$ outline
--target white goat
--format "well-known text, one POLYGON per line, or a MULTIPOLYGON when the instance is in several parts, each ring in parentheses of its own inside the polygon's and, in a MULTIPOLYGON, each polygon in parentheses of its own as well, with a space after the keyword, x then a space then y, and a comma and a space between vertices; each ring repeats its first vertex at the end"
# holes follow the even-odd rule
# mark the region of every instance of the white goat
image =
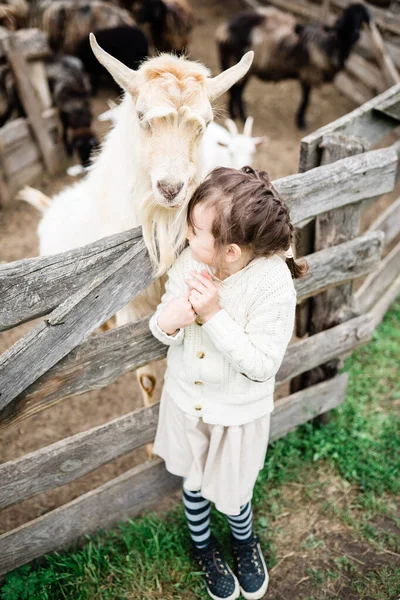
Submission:
MULTIPOLYGON (((41 255, 54 254, 87 244, 103 237, 137 226, 142 226, 143 236, 157 276, 163 275, 171 265, 182 248, 186 237, 186 209, 191 193, 202 178, 200 144, 207 125, 213 118, 211 103, 248 72, 253 58, 252 52, 246 54, 239 63, 213 78, 205 66, 181 57, 165 54, 148 60, 135 72, 101 49, 91 33, 92 49, 99 60, 126 93, 118 108, 119 116, 106 138, 101 151, 84 179, 62 191, 51 201, 40 192, 27 187, 20 196, 45 213, 38 227, 41 255)), ((117 314, 117 325, 121 325, 149 314, 156 308, 162 294, 163 280, 157 279, 154 283, 117 314)), ((137 371, 146 404, 151 400, 155 379, 148 366, 137 371)))
POLYGON ((252 165, 257 148, 268 139, 266 136, 258 137, 252 137, 253 117, 248 117, 244 126, 243 134, 239 133, 235 123, 229 119, 225 121, 227 129, 213 122, 209 124, 202 140, 203 172, 204 176, 213 169, 220 166, 238 169, 246 165, 252 165))

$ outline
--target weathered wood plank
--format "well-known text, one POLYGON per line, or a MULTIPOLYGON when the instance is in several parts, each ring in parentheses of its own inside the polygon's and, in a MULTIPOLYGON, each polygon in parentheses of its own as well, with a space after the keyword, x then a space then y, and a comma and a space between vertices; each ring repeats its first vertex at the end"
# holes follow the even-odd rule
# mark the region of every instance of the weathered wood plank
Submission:
POLYGON ((300 171, 303 172, 314 168, 320 164, 322 151, 319 147, 324 135, 331 133, 341 133, 345 135, 351 135, 362 136, 368 140, 372 146, 379 141, 399 124, 397 120, 389 115, 379 111, 380 106, 384 106, 386 112, 391 107, 397 106, 400 101, 400 84, 397 84, 346 115, 319 129, 302 139, 301 143, 300 158, 300 171))
POLYGON ((133 468, 120 476, 66 504, 10 532, 0 536, 0 575, 32 560, 48 552, 62 549, 84 534, 89 534, 100 528, 105 529, 122 520, 133 517, 161 498, 178 489, 181 484, 181 479, 172 475, 165 470, 164 464, 159 458, 133 468))
POLYGON ((375 329, 383 319, 387 311, 392 303, 400 294, 400 275, 399 275, 378 301, 370 312, 372 316, 373 320, 373 325, 375 329))
POLYGON ((375 65, 361 56, 353 52, 352 52, 346 62, 346 66, 345 71, 350 74, 353 78, 356 77, 366 86, 372 90, 374 96, 384 92, 387 88, 387 86, 380 69, 375 65))
MULTIPOLYGON (((45 57, 51 54, 46 35, 44 32, 37 28, 24 28, 12 33, 17 40, 21 52, 25 59, 26 60, 31 60, 45 57)), ((0 43, 0 58, 4 60, 7 57, 0 43)))
POLYGON ((298 303, 333 286, 345 283, 375 269, 379 263, 383 248, 384 236, 383 232, 375 232, 376 236, 372 237, 369 233, 350 241, 331 248, 327 248, 314 253, 306 257, 309 267, 308 273, 303 277, 295 281, 295 285, 298 297, 298 303))
POLYGON ((334 82, 336 88, 345 96, 358 105, 361 105, 373 98, 375 95, 374 91, 362 82, 354 78, 354 76, 345 71, 342 71, 335 77, 334 82))
POLYGON ((344 401, 348 382, 348 374, 344 373, 331 379, 300 391, 280 400, 275 403, 275 408, 272 414, 270 433, 270 441, 274 441, 285 435, 290 431, 299 425, 305 423, 316 416, 324 413, 336 407, 344 401))
POLYGON ((383 260, 377 270, 369 275, 357 291, 355 296, 358 310, 361 314, 371 309, 382 296, 382 295, 390 285, 400 274, 400 241, 383 260))
MULTIPOLYGON (((46 553, 64 548, 73 541, 83 535, 92 533, 99 528, 105 529, 124 519, 133 517, 153 503, 180 488, 182 479, 171 475, 165 469, 163 461, 157 459, 138 466, 122 475, 66 504, 18 528, 0 536, 0 575, 5 573, 46 553)), ((319 414, 339 405, 343 401, 347 384, 347 373, 336 378, 288 397, 278 402, 271 418, 271 441, 278 439, 296 426, 305 422, 313 415, 319 414)), ((149 407, 139 412, 149 414, 157 407, 149 407)))
MULTIPOLYGON (((353 294, 353 282, 351 281, 340 286, 329 289, 313 298, 311 304, 311 312, 308 331, 311 336, 319 333, 350 319, 356 315, 353 294)), ((359 235, 360 227, 360 203, 340 208, 318 216, 315 223, 314 251, 320 251, 354 239, 359 235)), ((368 150, 369 144, 362 138, 354 136, 345 136, 336 133, 324 136, 322 144, 323 152, 321 164, 331 164, 347 156, 357 155, 368 150)), ((338 373, 340 361, 338 357, 327 363, 303 374, 301 380, 301 387, 308 387, 330 378, 338 373)), ((327 423, 327 414, 323 420, 327 423)))
MULTIPOLYGON (((304 173, 277 180, 274 184, 288 203, 291 211, 291 220, 295 224, 307 218, 312 218, 323 212, 370 197, 371 191, 376 195, 391 191, 394 185, 397 159, 396 150, 390 148, 367 153, 304 173)), ((84 279, 81 267, 76 270, 76 276, 80 278, 75 282, 72 266, 77 258, 85 260, 78 249, 65 255, 67 271, 63 271, 63 255, 56 255, 48 258, 28 259, 0 267, 0 331, 45 314, 67 298, 71 290, 82 285, 84 279)), ((91 253, 91 246, 86 246, 87 252, 91 253)), ((97 265, 103 259, 99 255, 97 265)))
POLYGON ((34 328, 0 357, 0 408, 2 408, 77 346, 97 327, 113 315, 152 281, 150 261, 142 239, 99 275, 95 276, 83 287, 51 313, 44 321, 34 328))
POLYGON ((126 325, 92 337, 75 349, 0 411, 0 428, 9 422, 18 421, 52 406, 63 398, 82 393, 92 389, 97 389, 107 385, 122 375, 147 364, 152 361, 163 358, 166 354, 167 348, 152 335, 148 326, 148 317, 134 323, 126 325))
POLYGON ((372 315, 368 314, 357 317, 337 326, 300 341, 288 347, 284 360, 275 380, 277 385, 285 382, 302 373, 340 355, 342 355, 367 342, 371 337, 374 327, 372 315))
MULTIPOLYGON (((148 330, 148 319, 144 319, 139 322, 127 325, 93 337, 77 348, 63 359, 0 412, 0 429, 50 407, 66 397, 99 388, 115 381, 118 377, 151 361, 165 357, 167 348, 155 339, 148 330)), ((353 349, 369 340, 373 330, 371 316, 367 314, 341 325, 289 346, 277 376, 277 385, 324 362, 353 349)))
MULTIPOLYGON (((128 452, 145 445, 154 439, 158 418, 159 408, 158 404, 135 411, 104 424, 60 441, 0 466, 0 477, 2 493, 0 497, 0 508, 4 508, 40 493, 68 483, 128 452)), ((329 410, 343 401, 347 384, 347 373, 333 379, 278 401, 272 416, 270 437, 271 441, 279 438, 298 425, 307 421, 311 416, 329 410)))
POLYGON ((384 246, 388 246, 400 233, 400 196, 384 211, 378 216, 368 229, 368 231, 383 231, 385 235, 384 246))
POLYGON ((18 46, 17 38, 10 34, 6 39, 1 42, 4 46, 7 55, 8 61, 12 69, 18 89, 20 99, 30 123, 34 137, 39 147, 46 168, 49 173, 55 173, 58 167, 58 163, 57 156, 54 152, 53 144, 46 130, 44 122, 41 113, 41 108, 34 89, 29 78, 29 74, 26 62, 18 46))
POLYGON ((82 287, 88 279, 99 275, 138 241, 141 236, 141 228, 137 228, 104 238, 93 243, 64 253, 41 258, 25 259, 0 266, 0 331, 48 313, 82 287))
POLYGON ((107 423, 67 438, 19 458, 0 465, 0 479, 1 483, 0 510, 44 491, 58 487, 70 482, 124 454, 153 441, 157 424, 159 409, 159 403, 131 412, 107 423))
POLYGON ((278 180, 274 184, 289 206, 292 222, 297 225, 303 221, 328 211, 372 197, 386 193, 394 188, 397 160, 397 155, 394 148, 388 148, 381 150, 375 150, 340 160, 332 164, 323 166, 278 180))
MULTIPOLYGON (((389 86, 400 83, 399 75, 390 55, 385 46, 384 42, 376 24, 372 19, 369 24, 369 28, 371 37, 372 45, 375 51, 377 62, 382 71, 386 81, 389 86)), ((400 27, 399 29, 399 35, 400 33, 400 27)))

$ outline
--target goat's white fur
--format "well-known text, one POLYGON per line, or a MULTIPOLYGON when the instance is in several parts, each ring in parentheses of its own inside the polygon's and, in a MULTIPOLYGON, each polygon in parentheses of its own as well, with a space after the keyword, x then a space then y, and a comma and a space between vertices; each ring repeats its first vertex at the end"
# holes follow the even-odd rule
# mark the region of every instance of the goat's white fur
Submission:
POLYGON ((264 136, 260 137, 252 137, 253 117, 248 117, 244 126, 244 130, 242 134, 239 133, 235 123, 229 119, 226 120, 227 129, 213 122, 210 123, 203 137, 202 142, 203 174, 205 175, 213 169, 220 166, 238 169, 246 165, 253 165, 254 158, 258 147, 269 138, 264 136))
MULTIPOLYGON (((157 275, 162 275, 170 267, 185 239, 186 231, 186 207, 191 192, 199 182, 202 174, 200 150, 201 136, 205 129, 205 123, 212 119, 211 100, 223 93, 246 73, 251 64, 253 53, 247 53, 237 65, 211 79, 204 66, 170 55, 162 55, 149 60, 136 72, 131 70, 101 49, 91 34, 92 47, 97 57, 126 92, 118 109, 119 117, 106 137, 101 150, 85 178, 62 191, 51 201, 38 227, 41 256, 58 253, 90 243, 103 237, 141 225, 145 241, 157 275), (171 204, 158 189, 160 180, 173 184, 177 181, 185 184, 171 204), (178 82, 180 70, 186 74, 178 82)), ((117 315, 117 325, 122 324, 148 314, 155 309, 162 292, 162 282, 156 280, 153 284, 117 315)), ((38 192, 29 188, 20 193, 21 198, 37 206, 38 192)))

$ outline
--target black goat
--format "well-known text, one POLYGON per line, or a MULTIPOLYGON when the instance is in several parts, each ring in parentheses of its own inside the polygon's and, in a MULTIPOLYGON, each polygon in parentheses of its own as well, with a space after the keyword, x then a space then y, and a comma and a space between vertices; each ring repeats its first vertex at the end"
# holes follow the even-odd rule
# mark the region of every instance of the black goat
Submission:
MULTIPOLYGON (((96 32, 96 38, 99 45, 107 52, 132 69, 136 70, 141 62, 148 56, 148 43, 145 34, 138 28, 134 26, 122 26, 109 29, 100 30, 96 32)), ((88 37, 79 43, 76 54, 82 62, 86 71, 90 78, 93 93, 96 95, 100 79, 104 76, 110 84, 115 82, 107 71, 100 63, 95 56, 91 48, 88 37)))
POLYGON ((194 24, 194 16, 191 8, 186 0, 140 0, 136 5, 135 15, 138 23, 149 23, 153 43, 155 48, 161 52, 174 52, 181 53, 186 51, 189 42, 190 34, 194 24))
POLYGON ((91 89, 88 77, 84 70, 83 65, 78 58, 70 56, 56 56, 46 59, 45 65, 50 88, 55 105, 59 108, 61 121, 63 126, 63 142, 68 155, 72 156, 75 149, 83 166, 89 166, 91 152, 100 145, 91 129, 92 115, 90 101, 91 89))
POLYGON ((233 64, 248 50, 253 50, 255 54, 253 63, 247 77, 229 90, 230 98, 229 107, 231 118, 235 118, 236 114, 244 121, 246 117, 242 96, 245 85, 252 74, 265 81, 278 81, 291 78, 299 79, 302 89, 302 98, 296 117, 297 127, 305 128, 305 113, 309 102, 311 88, 333 80, 336 74, 342 69, 354 45, 360 37, 360 31, 364 23, 369 23, 370 17, 366 7, 360 2, 347 7, 332 27, 316 24, 305 25, 297 23, 293 16, 271 7, 243 11, 231 20, 218 28, 216 36, 220 54, 221 68, 224 70, 233 64))

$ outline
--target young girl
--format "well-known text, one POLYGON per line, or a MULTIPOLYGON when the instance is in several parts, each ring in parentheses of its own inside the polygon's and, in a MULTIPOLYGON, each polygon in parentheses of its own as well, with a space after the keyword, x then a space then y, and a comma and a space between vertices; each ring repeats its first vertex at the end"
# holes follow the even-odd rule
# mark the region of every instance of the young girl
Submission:
POLYGON ((165 460, 167 471, 184 478, 183 501, 193 546, 192 556, 204 573, 208 594, 215 600, 235 600, 242 593, 245 599, 261 599, 268 587, 268 572, 258 539, 252 532, 252 492, 259 470, 263 467, 268 443, 275 377, 293 332, 296 298, 292 277, 300 277, 307 266, 295 263, 291 249, 294 234, 287 208, 265 174, 245 166, 241 171, 224 168, 215 169, 195 191, 188 206, 188 246, 169 271, 165 294, 149 325, 155 337, 169 346, 164 388, 162 393, 158 426, 153 452, 165 460), (210 530, 211 501, 227 518, 230 526, 235 575, 231 570, 210 530))

